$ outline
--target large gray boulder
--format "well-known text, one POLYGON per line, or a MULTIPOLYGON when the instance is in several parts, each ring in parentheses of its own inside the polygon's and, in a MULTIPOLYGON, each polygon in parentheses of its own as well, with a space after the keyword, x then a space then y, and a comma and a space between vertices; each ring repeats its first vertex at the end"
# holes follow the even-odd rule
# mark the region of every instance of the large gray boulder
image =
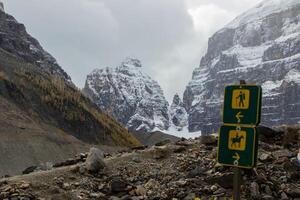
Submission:
POLYGON ((85 162, 85 166, 88 171, 92 173, 96 173, 100 171, 105 169, 106 167, 106 165, 103 159, 104 159, 104 152, 97 148, 91 148, 89 152, 88 156, 85 162))

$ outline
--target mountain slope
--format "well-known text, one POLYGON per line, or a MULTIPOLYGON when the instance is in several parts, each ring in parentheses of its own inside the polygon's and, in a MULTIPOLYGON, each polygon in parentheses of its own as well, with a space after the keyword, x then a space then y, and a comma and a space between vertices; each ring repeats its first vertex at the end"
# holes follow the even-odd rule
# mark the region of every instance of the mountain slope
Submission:
MULTIPOLYGON (((7 49, 7 44, 13 44, 14 48, 21 44, 27 44, 26 38, 17 36, 18 31, 15 31, 15 38, 5 35, 0 40, 0 110, 0 167, 0 175, 20 173, 25 168, 31 165, 38 165, 47 161, 54 162, 58 162, 66 159, 71 156, 86 149, 91 145, 106 145, 113 146, 134 147, 140 145, 136 138, 112 118, 102 112, 87 98, 77 89, 73 85, 67 75, 65 76, 62 69, 57 65, 52 65, 46 60, 37 65, 35 60, 26 59, 31 56, 36 57, 25 50, 16 51, 7 49)), ((0 12, 0 21, 2 34, 10 31, 10 27, 1 26, 7 22, 2 22, 7 19, 7 15, 0 12)))
POLYGON ((201 130, 205 133, 209 133, 216 132, 221 122, 221 107, 223 96, 224 85, 227 84, 239 83, 239 79, 244 79, 248 83, 262 84, 263 90, 263 98, 262 123, 268 125, 291 124, 295 124, 300 122, 300 64, 300 2, 293 0, 267 0, 238 17, 224 28, 217 32, 209 40, 207 54, 201 59, 200 66, 194 70, 192 78, 184 93, 184 103, 189 115, 189 131, 196 131, 201 130))
POLYGON ((88 75, 83 92, 97 104, 99 108, 107 112, 132 131, 145 132, 149 132, 156 128, 161 130, 165 130, 169 127, 168 104, 165 98, 162 90, 158 83, 152 79, 142 71, 142 66, 140 61, 136 59, 127 58, 121 65, 115 68, 96 69, 92 73, 88 75))

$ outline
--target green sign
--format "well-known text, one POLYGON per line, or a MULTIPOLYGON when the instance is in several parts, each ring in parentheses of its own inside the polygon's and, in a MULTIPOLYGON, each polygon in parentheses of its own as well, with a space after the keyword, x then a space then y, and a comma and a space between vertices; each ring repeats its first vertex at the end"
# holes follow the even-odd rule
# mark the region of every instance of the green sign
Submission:
POLYGON ((241 124, 252 125, 254 126, 260 123, 261 108, 262 90, 260 86, 252 85, 230 85, 225 88, 224 100, 223 113, 223 123, 232 125, 233 124, 241 124))
POLYGON ((221 126, 219 133, 218 156, 217 160, 220 164, 224 165, 237 167, 244 168, 251 168, 256 165, 258 144, 258 139, 257 132, 255 127, 232 126, 226 125, 221 126))

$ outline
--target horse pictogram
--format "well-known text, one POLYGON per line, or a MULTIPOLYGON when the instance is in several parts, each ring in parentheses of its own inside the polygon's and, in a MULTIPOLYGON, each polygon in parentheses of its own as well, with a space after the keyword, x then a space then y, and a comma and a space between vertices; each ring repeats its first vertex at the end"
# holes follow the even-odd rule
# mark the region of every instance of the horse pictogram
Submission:
POLYGON ((244 136, 243 135, 239 136, 238 133, 239 132, 237 132, 235 137, 233 138, 231 138, 231 143, 232 141, 231 147, 236 147, 236 146, 240 148, 241 144, 241 140, 245 139, 244 138, 244 136))
POLYGON ((246 132, 244 131, 231 130, 229 133, 229 135, 228 148, 232 150, 237 150, 244 151, 246 147, 246 132))

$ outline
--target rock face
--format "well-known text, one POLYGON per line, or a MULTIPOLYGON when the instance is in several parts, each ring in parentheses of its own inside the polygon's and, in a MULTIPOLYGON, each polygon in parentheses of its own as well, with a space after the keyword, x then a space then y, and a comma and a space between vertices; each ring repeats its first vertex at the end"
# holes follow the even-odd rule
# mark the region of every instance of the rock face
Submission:
POLYGON ((179 131, 183 129, 183 127, 186 127, 188 123, 188 115, 185 108, 183 103, 178 94, 176 94, 173 99, 173 101, 171 105, 169 110, 170 114, 170 116, 171 124, 179 131))
POLYGON ((114 117, 121 123, 126 126, 129 130, 141 132, 149 132, 156 128, 163 130, 169 129, 168 103, 165 98, 162 90, 158 83, 152 79, 142 71, 142 64, 138 59, 127 58, 121 65, 115 68, 111 68, 97 69, 87 76, 86 83, 83 92, 99 106, 103 110, 107 112, 114 117))
POLYGON ((209 40, 207 53, 201 60, 200 66, 194 70, 192 79, 186 88, 183 101, 186 109, 189 115, 189 131, 196 131, 201 130, 204 134, 209 133, 216 132, 221 122, 221 110, 222 106, 224 86, 227 84, 238 84, 240 80, 244 80, 248 83, 261 84, 263 88, 263 96, 262 123, 266 125, 293 124, 299 123, 300 119, 300 47, 300 5, 299 1, 293 0, 267 0, 238 17, 232 22, 212 36, 209 40))
POLYGON ((44 50, 36 39, 32 37, 27 33, 24 25, 16 21, 14 17, 4 12, 4 7, 2 2, 0 2, 0 48, 1 48, 23 59, 27 62, 35 64, 41 67, 46 69, 53 74, 65 79, 69 82, 71 82, 71 79, 67 73, 60 67, 55 59, 49 53, 44 50))

